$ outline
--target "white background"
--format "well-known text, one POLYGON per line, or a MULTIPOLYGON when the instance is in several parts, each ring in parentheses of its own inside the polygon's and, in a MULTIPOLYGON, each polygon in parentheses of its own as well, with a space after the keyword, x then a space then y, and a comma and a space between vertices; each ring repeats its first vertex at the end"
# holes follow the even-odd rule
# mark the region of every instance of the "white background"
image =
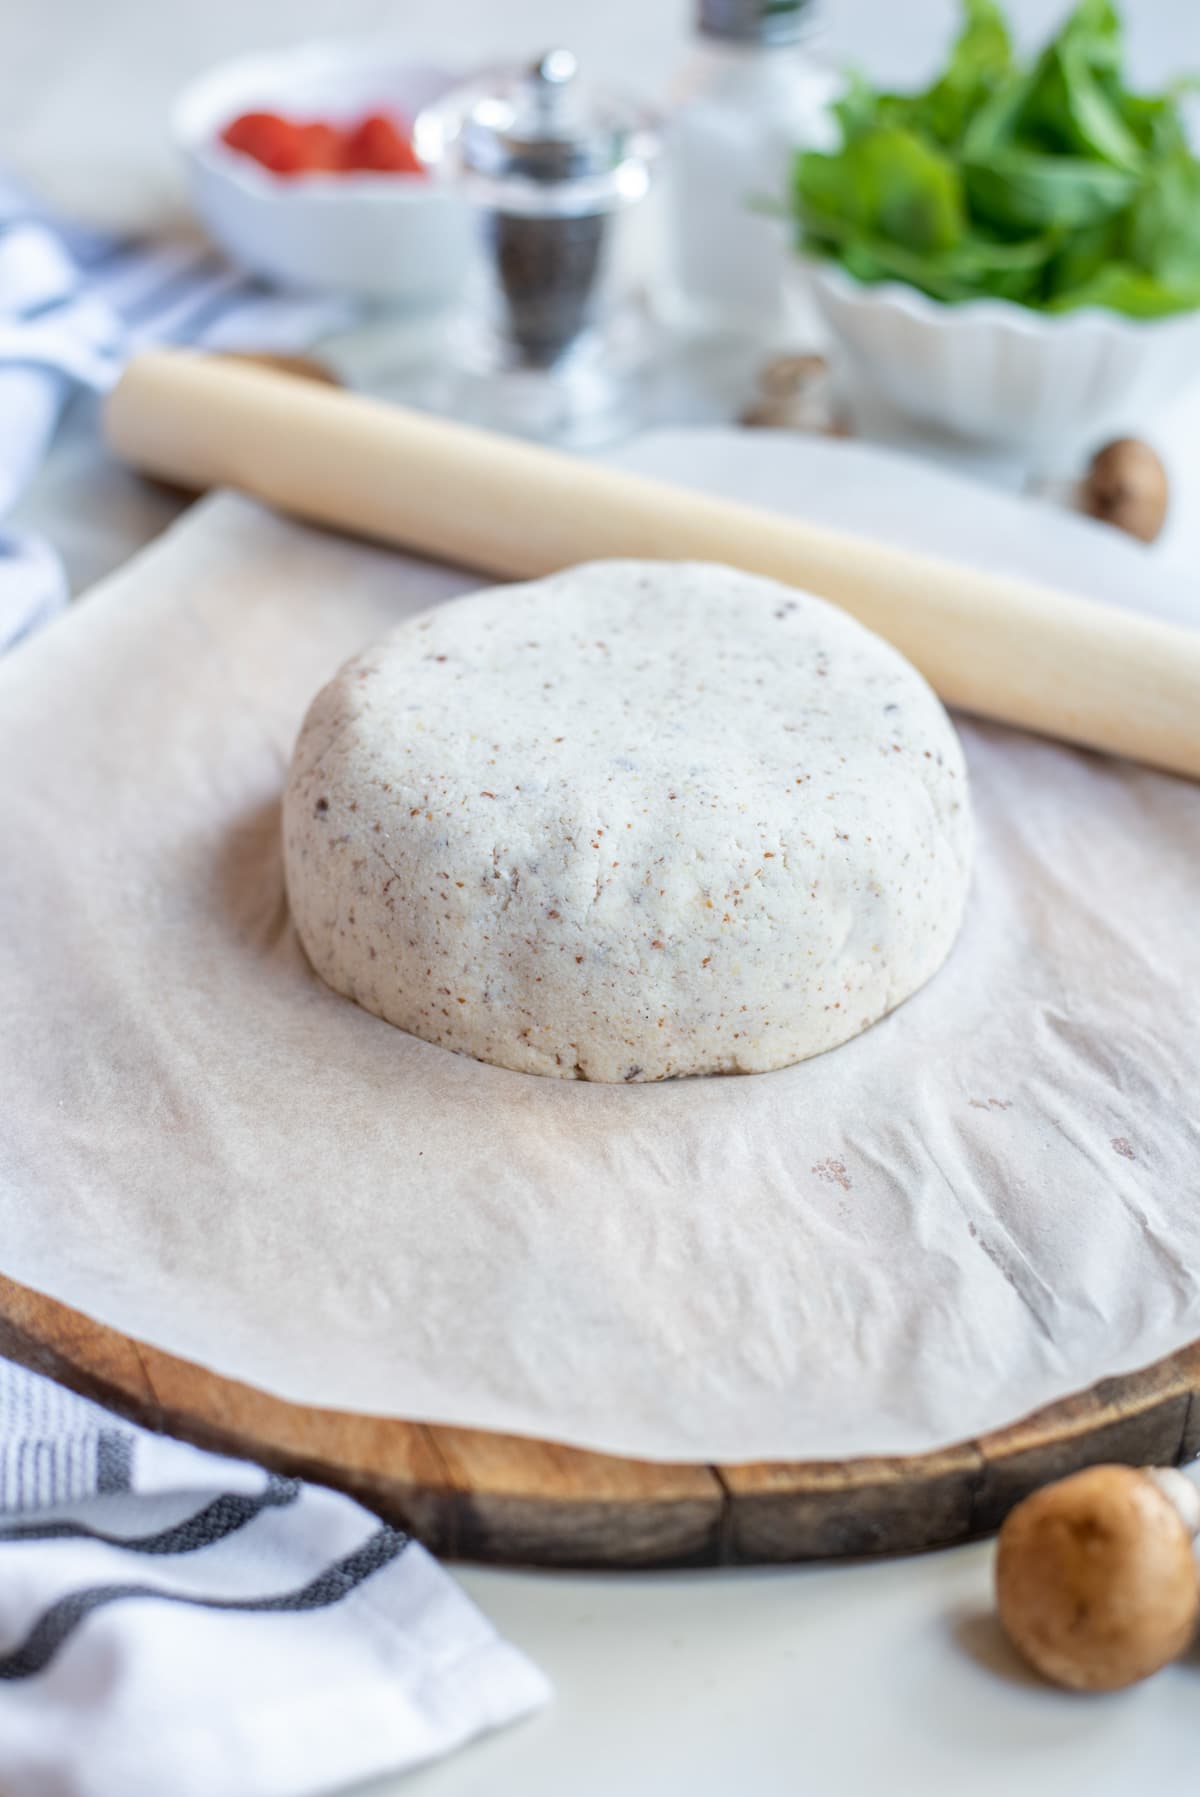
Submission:
MULTIPOLYGON (((227 56, 311 36, 338 36, 360 31, 400 38, 416 57, 463 64, 536 52, 555 42, 568 42, 596 74, 661 98, 681 65, 692 0, 0 0, 0 160, 34 173, 44 189, 104 220, 141 221, 170 209, 177 195, 165 129, 165 110, 176 88, 200 69, 227 56)), ((956 0, 816 0, 826 22, 822 50, 839 62, 849 58, 889 81, 916 78, 931 69, 957 18, 956 0)), ((1156 83, 1200 61, 1200 14, 1194 0, 1125 0, 1132 69, 1136 80, 1156 83)), ((1065 9, 1060 0, 1005 0, 1025 40, 1042 37, 1065 9)))
MULTIPOLYGON (((375 1797, 507 1797, 713 1796, 737 1789, 753 1797, 854 1797, 885 1793, 983 1797, 1124 1797, 1150 1789, 1193 1791, 1200 1738, 1200 1661, 1194 1658, 1132 1693, 1100 1699, 1066 1698, 1031 1681, 1006 1650, 989 1616, 990 1547, 980 1545, 915 1560, 862 1566, 611 1577, 463 1570, 463 1583, 502 1628, 544 1665, 560 1690, 556 1705, 541 1717, 416 1776, 371 1787, 375 1797)), ((175 87, 206 64, 245 49, 362 29, 404 36, 415 54, 464 63, 569 42, 600 74, 661 95, 683 58, 685 0, 270 0, 0 0, 0 164, 17 165, 49 194, 100 221, 139 224, 165 219, 180 203, 163 118, 175 87)), ((77 423, 25 510, 66 544, 77 584, 113 565, 167 520, 172 506, 104 465, 77 423)), ((917 76, 929 67, 954 18, 950 0, 827 0, 827 48, 890 78, 917 76)), ((1135 75, 1150 83, 1200 63, 1200 13, 1195 0, 1126 0, 1135 75)), ((1008 0, 1025 33, 1041 33, 1063 9, 1046 0, 1008 0)))

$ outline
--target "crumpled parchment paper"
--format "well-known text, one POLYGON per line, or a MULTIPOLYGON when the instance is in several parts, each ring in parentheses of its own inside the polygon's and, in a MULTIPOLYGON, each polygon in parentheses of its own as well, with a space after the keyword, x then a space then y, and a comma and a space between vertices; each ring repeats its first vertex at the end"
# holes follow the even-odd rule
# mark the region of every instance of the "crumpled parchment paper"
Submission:
MULTIPOLYGON (((834 1053, 773 1075, 614 1088, 547 1081, 463 1060, 393 1029, 322 987, 297 949, 282 891, 277 811, 286 762, 306 702, 342 659, 405 615, 479 582, 285 522, 236 497, 213 497, 39 639, 0 663, 0 1269, 138 1337, 298 1401, 537 1434, 609 1451, 678 1459, 804 1458, 923 1450, 997 1426, 1101 1376, 1141 1366, 1200 1334, 1200 786, 962 719, 978 826, 977 871, 964 934, 943 973, 888 1020, 834 1053)), ((708 433, 651 438, 622 458, 650 471, 1200 622, 1200 593, 1111 532, 855 446, 708 433)))

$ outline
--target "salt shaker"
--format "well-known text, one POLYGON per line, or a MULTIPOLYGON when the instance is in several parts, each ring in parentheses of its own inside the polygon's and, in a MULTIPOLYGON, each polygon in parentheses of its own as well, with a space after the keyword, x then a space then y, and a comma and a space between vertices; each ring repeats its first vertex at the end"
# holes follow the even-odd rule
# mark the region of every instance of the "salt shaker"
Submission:
POLYGON ((791 254, 791 228, 786 220, 773 215, 787 206, 792 159, 798 150, 831 147, 837 136, 829 108, 839 86, 835 75, 811 56, 818 0, 697 0, 698 46, 680 84, 667 139, 670 266, 666 308, 676 321, 706 330, 748 333, 766 341, 788 329, 787 269, 791 254))
POLYGON ((468 331, 459 336, 465 366, 483 385, 457 399, 470 415, 501 428, 562 441, 610 436, 621 401, 621 372, 613 338, 620 311, 618 228, 619 215, 646 196, 658 142, 646 116, 618 97, 588 91, 571 51, 556 48, 521 70, 501 72, 451 94, 416 121, 419 151, 459 186, 477 213, 483 275, 468 331))

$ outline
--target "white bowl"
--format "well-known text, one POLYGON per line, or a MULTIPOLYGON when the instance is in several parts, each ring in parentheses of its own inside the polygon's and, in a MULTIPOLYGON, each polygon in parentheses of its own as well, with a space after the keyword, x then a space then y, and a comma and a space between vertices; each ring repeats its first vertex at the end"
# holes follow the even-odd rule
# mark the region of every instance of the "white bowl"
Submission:
POLYGON ((286 52, 249 56, 224 64, 197 79, 176 99, 171 126, 187 167, 194 206, 216 242, 244 269, 288 286, 398 300, 429 308, 452 298, 465 282, 472 249, 472 221, 461 196, 437 178, 373 172, 281 178, 221 141, 220 130, 240 113, 260 109, 348 123, 373 110, 395 110, 411 123, 419 111, 462 79, 460 72, 404 62, 374 44, 309 43, 286 52))
POLYGON ((909 417, 971 441, 1017 452, 1037 467, 1058 469, 1115 435, 1144 427, 1146 417, 1200 373, 1200 312, 1143 322, 1092 307, 1068 314, 1045 314, 1002 300, 982 300, 947 306, 902 283, 860 284, 833 263, 806 263, 809 290, 856 377, 909 417))

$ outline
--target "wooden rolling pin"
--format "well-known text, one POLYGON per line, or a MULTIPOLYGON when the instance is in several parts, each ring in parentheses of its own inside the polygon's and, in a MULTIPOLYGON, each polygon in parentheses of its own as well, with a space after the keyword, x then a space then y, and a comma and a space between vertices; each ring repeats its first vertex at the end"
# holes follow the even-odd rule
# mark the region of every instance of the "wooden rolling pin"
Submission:
POLYGON ((250 364, 177 351, 151 351, 135 357, 107 401, 107 438, 120 456, 146 473, 196 488, 229 485, 289 512, 501 578, 532 577, 598 557, 639 557, 720 561, 810 590, 838 604, 905 653, 949 705, 1200 779, 1200 634, 1015 579, 990 575, 424 415, 250 364))

